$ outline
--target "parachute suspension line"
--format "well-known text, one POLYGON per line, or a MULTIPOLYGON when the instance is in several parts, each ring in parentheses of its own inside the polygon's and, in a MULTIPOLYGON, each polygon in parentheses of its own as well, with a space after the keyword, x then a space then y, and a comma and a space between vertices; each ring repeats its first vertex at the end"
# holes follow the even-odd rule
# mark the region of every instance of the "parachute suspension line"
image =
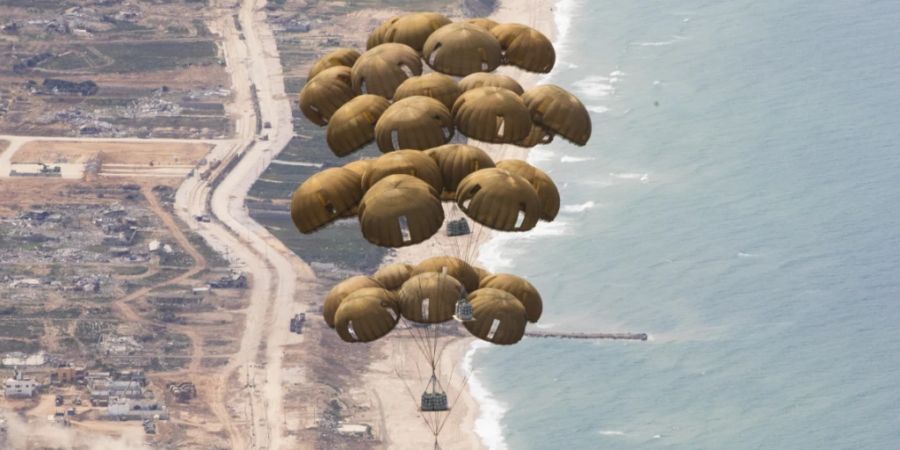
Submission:
POLYGON ((464 378, 461 384, 462 384, 459 390, 454 398, 452 403, 449 404, 448 412, 444 417, 437 428, 437 434, 441 434, 440 433, 446 424, 450 416, 455 408, 455 406, 463 392, 470 378, 471 372, 469 372, 464 378))
MULTIPOLYGON (((395 366, 395 375, 404 382, 404 386, 413 404, 417 404, 417 399, 405 377, 401 371, 395 366)), ((430 432, 436 436, 438 432, 437 424, 434 420, 430 421, 427 418, 427 414, 423 414, 422 418, 430 432)), ((417 365, 417 372, 418 370, 418 363, 417 365)))

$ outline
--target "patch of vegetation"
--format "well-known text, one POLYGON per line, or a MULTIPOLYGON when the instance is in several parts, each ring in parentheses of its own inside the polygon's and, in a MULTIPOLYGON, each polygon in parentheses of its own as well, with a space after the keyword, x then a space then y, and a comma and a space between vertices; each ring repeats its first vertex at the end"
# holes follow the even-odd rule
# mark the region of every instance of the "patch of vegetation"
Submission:
POLYGON ((148 72, 173 69, 190 65, 205 65, 214 63, 217 52, 217 47, 213 41, 153 41, 153 42, 109 43, 102 43, 95 46, 101 53, 115 61, 104 69, 105 72, 131 73, 136 72, 148 72))
POLYGON ((17 338, 33 340, 39 339, 44 334, 44 327, 42 322, 30 320, 4 319, 0 321, 0 337, 7 338, 17 338))

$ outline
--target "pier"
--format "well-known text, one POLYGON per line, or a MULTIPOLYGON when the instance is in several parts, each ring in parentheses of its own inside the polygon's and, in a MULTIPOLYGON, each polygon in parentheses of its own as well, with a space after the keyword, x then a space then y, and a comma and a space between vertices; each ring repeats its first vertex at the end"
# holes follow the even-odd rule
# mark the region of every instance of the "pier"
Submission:
POLYGON ((635 340, 644 341, 648 340, 648 333, 595 333, 573 332, 552 332, 530 331, 525 333, 526 337, 541 338, 574 339, 593 340, 635 340))

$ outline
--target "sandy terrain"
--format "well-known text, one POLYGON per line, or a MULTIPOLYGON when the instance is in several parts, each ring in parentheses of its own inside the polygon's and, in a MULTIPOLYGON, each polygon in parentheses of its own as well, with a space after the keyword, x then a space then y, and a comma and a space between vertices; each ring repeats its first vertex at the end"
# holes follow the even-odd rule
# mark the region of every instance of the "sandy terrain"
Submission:
POLYGON ((47 164, 64 162, 75 163, 83 163, 100 154, 103 164, 117 164, 167 166, 193 166, 208 153, 211 147, 209 144, 181 142, 160 143, 60 141, 32 141, 23 145, 11 159, 12 163, 42 163, 47 164))
MULTIPOLYGON (((366 386, 375 395, 382 410, 386 434, 381 437, 387 448, 406 449, 430 448, 434 440, 417 409, 417 398, 410 398, 408 385, 416 397, 422 393, 429 374, 418 375, 415 369, 404 371, 402 379, 394 369, 398 361, 421 361, 422 357, 411 339, 403 337, 397 330, 383 347, 384 358, 373 363, 365 377, 366 386)), ((443 361, 446 374, 454 368, 453 382, 446 387, 452 410, 440 436, 440 444, 442 449, 461 449, 484 448, 474 431, 474 423, 478 416, 478 404, 471 396, 461 369, 461 363, 474 338, 447 338, 453 342, 444 351, 443 361), (454 402, 455 396, 461 392, 459 398, 454 402)), ((451 238, 440 232, 431 239, 418 245, 398 249, 393 260, 414 263, 429 257, 439 255, 453 255, 476 265, 479 247, 489 239, 494 232, 470 221, 474 231, 470 236, 451 238)), ((556 32, 552 9, 554 0, 504 0, 491 18, 500 22, 516 22, 531 25, 553 39, 556 32)), ((493 145, 473 141, 470 143, 487 151, 495 160, 510 159, 526 159, 529 149, 508 145, 493 145)), ((527 89, 535 85, 543 75, 526 73, 515 68, 505 67, 498 71, 513 76, 527 89)), ((452 205, 445 205, 447 220, 461 217, 461 213, 452 205)))

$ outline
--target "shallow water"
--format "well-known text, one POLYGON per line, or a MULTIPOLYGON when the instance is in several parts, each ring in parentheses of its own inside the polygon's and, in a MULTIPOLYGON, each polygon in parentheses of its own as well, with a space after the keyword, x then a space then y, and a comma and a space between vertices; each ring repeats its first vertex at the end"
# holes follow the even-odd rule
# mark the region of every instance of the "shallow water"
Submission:
POLYGON ((595 128, 591 142, 583 149, 559 140, 531 154, 532 162, 550 173, 561 189, 563 209, 557 221, 524 236, 503 237, 488 244, 481 260, 493 269, 526 275, 545 296, 541 327, 557 330, 648 332, 650 342, 581 342, 526 339, 513 347, 478 349, 472 358, 479 382, 494 399, 478 430, 494 448, 792 448, 900 448, 900 275, 900 154, 897 150, 900 67, 900 3, 887 1, 609 1, 563 0, 556 8, 571 19, 551 81, 577 94, 591 110, 595 128))

